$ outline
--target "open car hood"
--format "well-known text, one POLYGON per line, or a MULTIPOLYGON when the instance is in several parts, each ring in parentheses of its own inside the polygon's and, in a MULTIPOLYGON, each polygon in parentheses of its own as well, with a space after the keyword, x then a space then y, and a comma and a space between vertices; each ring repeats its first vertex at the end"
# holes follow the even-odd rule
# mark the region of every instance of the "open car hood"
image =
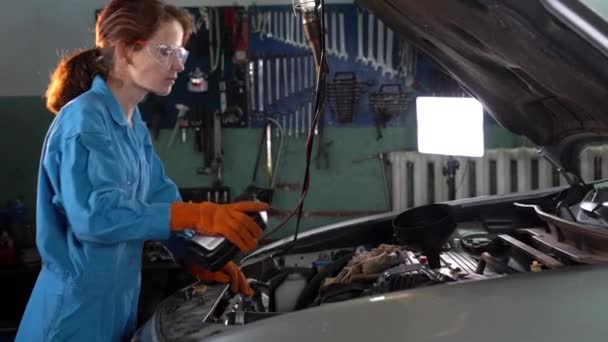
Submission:
MULTIPOLYGON (((581 151, 587 144, 608 141, 608 61, 600 45, 558 14, 561 3, 555 0, 534 0, 518 1, 496 0, 361 0, 362 4, 413 45, 430 56, 470 93, 480 101, 497 122, 514 133, 525 136, 544 150, 546 155, 560 164, 568 172, 579 175, 578 158, 581 151)), ((606 24, 598 15, 579 4, 578 10, 584 10, 587 31, 601 32, 606 24)))

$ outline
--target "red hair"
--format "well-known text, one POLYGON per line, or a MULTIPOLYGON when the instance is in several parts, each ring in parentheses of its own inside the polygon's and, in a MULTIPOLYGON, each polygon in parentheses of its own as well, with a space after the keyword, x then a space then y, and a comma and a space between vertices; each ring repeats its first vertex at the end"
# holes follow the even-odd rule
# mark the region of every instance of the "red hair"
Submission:
POLYGON ((64 105, 90 88, 94 77, 99 74, 106 79, 112 67, 112 58, 114 50, 117 46, 134 46, 137 41, 149 39, 158 29, 161 24, 174 20, 180 23, 184 31, 183 45, 188 40, 193 28, 192 17, 186 10, 171 5, 167 5, 159 0, 111 0, 100 13, 96 22, 96 48, 77 52, 61 60, 52 75, 51 80, 46 92, 46 104, 48 109, 56 115, 64 105))

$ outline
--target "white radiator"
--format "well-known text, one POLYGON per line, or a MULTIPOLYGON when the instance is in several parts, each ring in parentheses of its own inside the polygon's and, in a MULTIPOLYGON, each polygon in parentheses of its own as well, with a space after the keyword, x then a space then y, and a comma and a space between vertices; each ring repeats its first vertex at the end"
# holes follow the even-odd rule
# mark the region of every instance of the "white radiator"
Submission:
MULTIPOLYGON (((567 184, 564 178, 560 176, 546 160, 538 156, 536 148, 487 149, 483 158, 456 157, 460 165, 456 173, 456 199, 487 195, 523 192, 567 184)), ((424 154, 413 152, 393 152, 389 154, 392 185, 392 202, 393 210, 401 210, 416 206, 448 200, 447 178, 442 173, 449 157, 444 156, 424 154)), ((582 178, 586 181, 608 178, 608 146, 589 147, 580 156, 582 178)))

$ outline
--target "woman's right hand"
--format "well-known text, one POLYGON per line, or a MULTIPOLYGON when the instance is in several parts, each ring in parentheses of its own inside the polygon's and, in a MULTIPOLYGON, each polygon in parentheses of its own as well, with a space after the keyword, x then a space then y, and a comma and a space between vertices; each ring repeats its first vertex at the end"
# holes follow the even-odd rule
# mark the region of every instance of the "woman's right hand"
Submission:
POLYGON ((258 225, 248 214, 264 211, 268 209, 268 205, 262 202, 248 201, 244 201, 230 204, 216 204, 211 202, 195 203, 190 203, 178 202, 173 204, 171 208, 171 231, 177 231, 194 228, 197 233, 202 235, 223 236, 245 253, 249 251, 255 247, 259 238, 262 234, 262 230, 258 225))

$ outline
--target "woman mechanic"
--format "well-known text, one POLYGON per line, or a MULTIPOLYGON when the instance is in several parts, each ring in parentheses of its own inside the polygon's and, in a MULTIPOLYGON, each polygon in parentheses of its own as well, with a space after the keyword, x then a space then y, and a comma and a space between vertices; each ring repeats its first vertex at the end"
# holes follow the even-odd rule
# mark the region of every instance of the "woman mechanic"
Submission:
MULTIPOLYGON (((73 55, 61 61, 54 73, 46 94, 48 108, 56 115, 45 140, 40 163, 37 200, 37 244, 43 264, 18 330, 17 341, 122 341, 134 333, 139 292, 143 241, 148 240, 167 240, 172 232, 194 228, 199 234, 224 236, 245 253, 254 248, 263 230, 246 214, 267 210, 267 204, 254 202, 220 205, 208 202, 198 203, 182 203, 176 185, 165 175, 162 163, 153 148, 148 130, 136 105, 149 93, 164 96, 170 93, 179 72, 183 71, 188 53, 183 47, 192 31, 192 19, 185 10, 154 0, 111 0, 103 9, 96 22, 96 47, 73 55)), ((231 261, 220 272, 211 272, 198 268, 191 270, 199 280, 229 282, 233 291, 251 295, 252 291, 239 268, 231 261)))

